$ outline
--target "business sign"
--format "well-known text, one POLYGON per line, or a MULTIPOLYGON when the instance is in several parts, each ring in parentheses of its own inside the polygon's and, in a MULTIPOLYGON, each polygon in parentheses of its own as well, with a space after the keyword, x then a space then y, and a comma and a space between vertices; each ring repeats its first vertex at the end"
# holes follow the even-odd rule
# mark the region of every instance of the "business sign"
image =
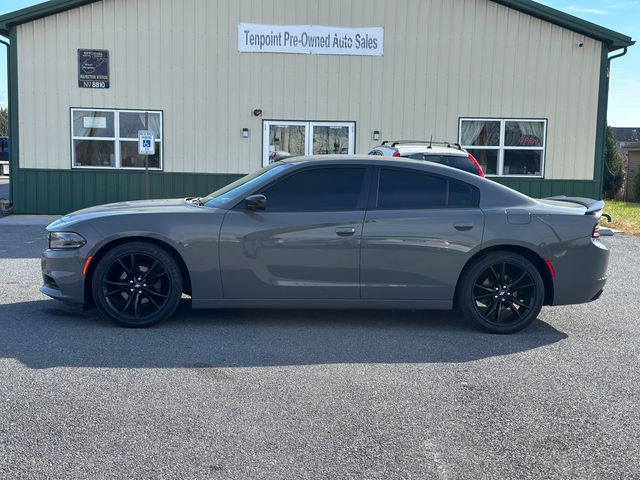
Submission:
POLYGON ((381 27, 351 28, 311 25, 272 25, 240 23, 238 27, 238 52, 265 53, 285 53, 368 56, 383 56, 384 29, 381 27))
POLYGON ((153 131, 145 130, 138 130, 138 151, 140 155, 155 155, 155 140, 153 131))
POLYGON ((78 79, 80 88, 108 89, 110 85, 109 70, 109 50, 96 50, 78 49, 78 79))

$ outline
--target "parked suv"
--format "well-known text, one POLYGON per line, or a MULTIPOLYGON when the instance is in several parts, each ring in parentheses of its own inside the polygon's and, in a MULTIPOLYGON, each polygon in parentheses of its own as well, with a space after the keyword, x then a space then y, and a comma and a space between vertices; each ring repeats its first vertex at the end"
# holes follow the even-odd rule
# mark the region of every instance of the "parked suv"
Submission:
POLYGON ((402 157, 433 162, 438 163, 465 171, 484 177, 483 169, 474 157, 458 144, 444 142, 392 140, 390 141, 384 141, 381 145, 374 148, 369 154, 396 157, 402 157))

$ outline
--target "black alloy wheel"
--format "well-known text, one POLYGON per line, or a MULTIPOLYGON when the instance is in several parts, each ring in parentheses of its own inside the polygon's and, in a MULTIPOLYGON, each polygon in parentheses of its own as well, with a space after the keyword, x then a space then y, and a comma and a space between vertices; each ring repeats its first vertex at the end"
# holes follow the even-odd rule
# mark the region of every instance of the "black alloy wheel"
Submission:
POLYGON ((146 327, 168 318, 175 310, 182 294, 182 277, 176 261, 163 249, 152 244, 136 242, 119 246, 108 252, 99 262, 93 276, 93 295, 98 310, 109 319, 121 325, 129 327, 146 327))
POLYGON ((511 252, 492 252, 483 257, 470 267, 462 281, 458 299, 458 303, 466 317, 472 320, 483 329, 492 333, 512 333, 526 327, 537 317, 544 302, 544 283, 537 267, 525 257, 511 252))

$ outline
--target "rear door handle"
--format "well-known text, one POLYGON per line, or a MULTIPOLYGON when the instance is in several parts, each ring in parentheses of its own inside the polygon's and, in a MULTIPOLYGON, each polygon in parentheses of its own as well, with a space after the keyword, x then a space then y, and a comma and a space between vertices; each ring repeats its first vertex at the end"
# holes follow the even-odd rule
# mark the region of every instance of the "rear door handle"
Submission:
POLYGON ((454 222, 454 227, 456 230, 463 231, 467 231, 471 230, 474 226, 474 222, 456 222, 455 224, 454 222))
POLYGON ((338 236, 350 236, 354 235, 356 231, 356 227, 338 227, 334 230, 338 236))

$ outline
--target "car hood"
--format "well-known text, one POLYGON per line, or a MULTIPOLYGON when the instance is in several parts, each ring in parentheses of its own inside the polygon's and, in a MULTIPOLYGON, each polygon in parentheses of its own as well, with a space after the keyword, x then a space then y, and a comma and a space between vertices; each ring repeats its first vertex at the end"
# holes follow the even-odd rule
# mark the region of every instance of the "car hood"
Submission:
POLYGON ((131 201, 100 205, 79 210, 66 215, 57 220, 48 226, 47 229, 51 229, 64 225, 74 224, 80 222, 108 216, 138 214, 169 213, 179 213, 196 209, 209 208, 199 206, 187 201, 184 197, 183 198, 167 199, 147 200, 131 201))

